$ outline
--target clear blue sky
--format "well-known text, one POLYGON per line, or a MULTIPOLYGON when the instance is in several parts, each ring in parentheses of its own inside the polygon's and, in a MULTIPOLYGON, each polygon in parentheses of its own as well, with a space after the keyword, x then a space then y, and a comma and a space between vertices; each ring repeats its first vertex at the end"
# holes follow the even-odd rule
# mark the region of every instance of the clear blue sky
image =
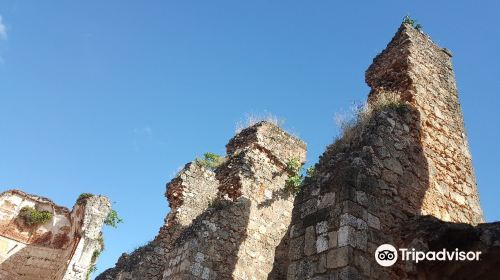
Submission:
POLYGON ((181 166, 207 151, 223 154, 225 145, 234 132, 235 124, 249 113, 269 112, 286 119, 285 128, 297 134, 309 144, 309 162, 313 162, 338 133, 334 120, 335 113, 347 110, 353 101, 364 101, 369 89, 364 82, 364 72, 376 54, 382 50, 393 36, 404 15, 409 14, 418 20, 437 43, 453 51, 455 69, 483 207, 488 221, 500 220, 498 162, 500 158, 500 130, 498 110, 500 103, 500 32, 498 26, 499 1, 336 1, 253 1, 24 1, 2 0, 0 4, 0 190, 17 188, 53 199, 57 203, 71 208, 80 192, 89 192, 107 195, 116 202, 115 207, 126 222, 117 229, 105 229, 106 247, 98 264, 99 271, 112 266, 122 252, 132 250, 155 236, 168 210, 164 186, 181 166))

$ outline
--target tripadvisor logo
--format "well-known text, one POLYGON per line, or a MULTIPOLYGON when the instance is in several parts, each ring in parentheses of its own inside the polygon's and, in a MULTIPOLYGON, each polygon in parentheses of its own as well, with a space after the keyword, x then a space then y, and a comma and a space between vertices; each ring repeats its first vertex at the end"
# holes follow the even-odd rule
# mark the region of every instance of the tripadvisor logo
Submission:
POLYGON ((396 262, 398 258, 398 254, 396 248, 393 246, 389 244, 383 244, 378 247, 375 252, 375 258, 378 264, 385 267, 390 266, 391 266, 396 262))
POLYGON ((450 251, 443 249, 439 251, 428 251, 426 252, 414 250, 416 249, 399 248, 399 254, 397 249, 393 246, 389 244, 383 244, 378 247, 375 252, 375 259, 379 265, 386 267, 394 265, 398 259, 398 254, 402 261, 412 261, 416 263, 420 261, 478 261, 482 252, 478 251, 461 251, 457 249, 450 251))

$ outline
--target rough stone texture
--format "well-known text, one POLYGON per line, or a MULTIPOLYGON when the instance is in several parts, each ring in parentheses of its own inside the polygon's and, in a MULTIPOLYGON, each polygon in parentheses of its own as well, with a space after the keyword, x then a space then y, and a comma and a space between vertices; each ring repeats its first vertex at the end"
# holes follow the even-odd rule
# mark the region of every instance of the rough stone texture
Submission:
POLYGON ((422 202, 421 214, 425 215, 429 214, 446 221, 474 223, 484 222, 480 206, 476 183, 470 154, 451 61, 451 55, 439 47, 426 35, 418 31, 409 25, 403 24, 396 35, 385 50, 375 58, 373 63, 366 72, 366 82, 371 87, 370 98, 375 98, 380 94, 394 92, 418 109, 421 132, 420 139, 422 143, 423 154, 427 162, 429 182, 425 196, 422 202))
POLYGON ((101 251, 101 230, 104 220, 110 210, 110 203, 107 198, 100 196, 94 196, 81 201, 74 206, 71 212, 67 209, 56 205, 48 199, 32 195, 16 190, 10 190, 0 194, 0 279, 7 280, 32 280, 47 279, 62 280, 85 280, 90 267, 93 263, 92 256, 95 250, 101 251), (26 206, 40 210, 47 210, 53 214, 51 221, 39 226, 30 226, 24 223, 23 219, 18 216, 21 209, 26 206))
MULTIPOLYGON (((408 25, 403 24, 385 50, 374 59, 366 74, 366 80, 372 89, 367 101, 377 107, 371 114, 365 115, 321 156, 314 176, 306 181, 295 202, 290 229, 289 263, 286 279, 404 279, 465 279, 455 270, 450 272, 437 266, 432 268, 424 267, 419 270, 400 262, 389 268, 384 268, 375 262, 374 251, 380 244, 388 243, 400 247, 410 247, 413 243, 403 240, 401 228, 409 221, 421 215, 431 215, 446 221, 468 223, 469 231, 479 232, 484 228, 499 226, 485 225, 474 226, 483 221, 477 190, 451 63, 450 56, 431 41, 429 37, 408 25), (303 255, 297 256, 297 250, 292 244, 310 244, 324 238, 323 234, 311 234, 310 228, 328 225, 329 250, 312 252, 305 246, 303 255), (401 103, 376 103, 383 96, 397 96, 401 103), (321 266, 326 252, 326 269, 314 269, 321 266)), ((409 239, 427 242, 425 237, 432 234, 433 228, 422 226, 422 234, 409 239)), ((450 237, 454 234, 442 234, 438 242, 431 244, 436 248, 446 246, 444 235, 450 237)), ((491 243, 481 243, 483 249, 498 243, 498 235, 493 235, 491 243)), ((485 266, 483 276, 493 271, 494 265, 485 266)))
POLYGON ((304 250, 305 255, 290 262, 287 279, 312 279, 317 276, 325 277, 333 275, 347 279, 356 279, 362 275, 383 279, 386 275, 376 276, 378 267, 373 266, 373 251, 379 244, 394 242, 390 234, 384 234, 400 221, 407 219, 410 215, 417 214, 425 193, 427 181, 426 164, 419 141, 418 112, 406 106, 404 112, 398 112, 392 109, 376 111, 369 120, 355 128, 352 135, 338 141, 327 149, 316 166, 316 171, 314 176, 306 180, 302 192, 296 197, 292 221, 293 232, 291 243, 302 243, 306 244, 324 239, 328 239, 328 250, 322 251, 317 250, 308 253, 304 250), (326 270, 320 272, 309 268, 319 265, 323 254, 327 254, 326 270), (381 148, 393 152, 394 156, 386 159, 378 157, 381 148), (310 234, 310 228, 323 229, 315 234, 310 234), (323 203, 325 196, 331 199, 328 204, 323 203), (404 130, 405 125, 411 128, 404 130))
POLYGON ((163 271, 168 261, 169 263, 168 254, 175 245, 175 241, 179 239, 179 237, 191 224, 194 219, 205 212, 212 203, 215 198, 217 193, 218 183, 214 173, 203 166, 196 161, 186 165, 166 187, 167 191, 165 194, 168 200, 171 209, 165 220, 165 225, 161 228, 159 233, 152 241, 136 250, 130 254, 124 253, 120 258, 115 267, 106 271, 95 279, 143 279, 158 280, 163 278, 163 271))
POLYGON ((285 188, 285 182, 290 175, 286 170, 286 163, 293 158, 304 163, 306 147, 303 142, 288 134, 278 127, 268 122, 261 122, 239 132, 228 144, 226 161, 213 172, 207 169, 197 161, 187 165, 167 186, 166 194, 171 210, 166 219, 166 223, 152 242, 129 255, 124 254, 118 261, 115 267, 98 276, 98 280, 157 279, 266 279, 273 269, 275 254, 279 255, 284 253, 276 249, 286 233, 290 221, 293 204, 293 197, 285 188))
POLYGON ((408 25, 403 24, 385 50, 375 58, 365 77, 371 90, 368 100, 375 108, 364 116, 337 141, 329 146, 316 165, 314 175, 305 179, 301 190, 294 199, 283 189, 287 178, 286 163, 293 158, 305 161, 305 144, 270 123, 262 122, 243 130, 228 143, 226 161, 213 172, 196 163, 190 164, 167 186, 167 197, 172 209, 158 235, 152 242, 129 255, 123 254, 115 267, 100 275, 98 280, 159 279, 310 279, 318 280, 373 279, 492 279, 500 273, 498 267, 500 237, 498 224, 481 224, 483 220, 449 52, 435 45, 428 36, 408 25), (451 263, 413 265, 401 262, 389 268, 380 267, 374 260, 375 249, 384 242, 400 247, 412 247, 424 249, 458 248, 465 250, 478 247, 489 258, 475 271, 475 265, 451 263), (378 99, 385 96, 396 96, 400 102, 379 104, 378 99))

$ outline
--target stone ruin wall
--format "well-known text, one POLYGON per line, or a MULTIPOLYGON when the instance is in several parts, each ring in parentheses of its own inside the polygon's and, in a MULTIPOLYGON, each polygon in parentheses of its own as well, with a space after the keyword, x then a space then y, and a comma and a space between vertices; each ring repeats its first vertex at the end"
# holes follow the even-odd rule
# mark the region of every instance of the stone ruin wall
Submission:
POLYGON ((165 194, 169 201, 170 211, 165 220, 165 224, 160 230, 158 235, 149 243, 137 249, 130 254, 124 253, 117 262, 115 267, 107 270, 95 279, 118 279, 159 280, 163 278, 163 272, 168 259, 168 254, 174 246, 174 241, 178 239, 180 235, 185 229, 189 227, 194 219, 205 212, 211 203, 216 197, 218 185, 214 172, 195 161, 186 165, 167 186, 167 191, 165 194))
POLYGON ((387 243, 400 247, 428 248, 416 246, 415 242, 426 243, 421 239, 408 237, 403 241, 401 227, 421 215, 432 215, 445 221, 460 222, 474 225, 484 221, 481 210, 452 69, 449 51, 437 47, 427 36, 408 25, 403 24, 387 48, 376 58, 366 73, 366 80, 372 89, 368 102, 375 105, 378 98, 395 96, 405 103, 400 105, 389 104, 374 111, 327 149, 316 166, 316 175, 304 185, 303 190, 296 199, 289 235, 287 279, 441 279, 437 277, 423 278, 416 266, 400 262, 389 269, 378 265, 373 257, 377 246, 387 243))
MULTIPOLYGON (((166 196, 171 210, 158 234, 152 241, 129 254, 123 254, 115 266, 98 276, 98 280, 252 279, 301 279, 323 280, 372 279, 495 279, 500 265, 500 223, 482 224, 483 219, 451 62, 451 52, 435 45, 428 36, 408 25, 403 24, 385 50, 376 57, 366 73, 366 82, 372 88, 367 101, 376 109, 365 115, 339 139, 329 146, 316 165, 314 174, 304 180, 301 190, 295 198, 285 186, 290 175, 285 165, 293 158, 305 163, 306 145, 273 124, 261 122, 243 130, 228 142, 226 161, 213 170, 197 160, 187 164, 167 186, 166 196), (432 263, 413 264, 400 262, 389 268, 380 267, 374 260, 375 249, 383 243, 424 250, 445 248, 481 249, 484 259, 480 264, 432 263), (388 99, 385 104, 380 104, 381 99, 388 99), (398 102, 390 101, 395 96, 398 102)), ((54 204, 50 200, 16 191, 0 193, 0 278, 25 280, 46 279, 80 280, 85 278, 94 261, 92 255, 101 249, 101 226, 110 209, 110 202, 102 196, 95 196, 75 205, 72 211, 54 204), (17 216, 24 205, 50 211, 55 215, 51 222, 34 228, 26 226, 17 216)))
POLYGON ((465 130, 451 59, 451 52, 438 46, 426 35, 408 25, 403 24, 397 34, 382 53, 374 59, 366 74, 366 82, 371 87, 370 98, 376 98, 378 94, 395 93, 418 109, 422 134, 420 135, 424 154, 427 160, 429 177, 429 186, 421 208, 421 215, 429 214, 446 221, 461 222, 477 224, 484 221, 479 202, 478 192, 465 130))
POLYGON ((225 162, 214 171, 209 170, 197 161, 188 164, 167 186, 167 196, 171 209, 165 224, 158 235, 153 241, 130 254, 124 254, 117 263, 116 267, 106 271, 95 279, 101 280, 118 279, 122 280, 155 279, 266 279, 273 269, 275 252, 290 223, 294 197, 285 188, 285 182, 289 175, 286 169, 287 162, 295 158, 304 164, 306 148, 305 144, 271 123, 261 122, 241 131, 227 144, 227 156, 225 162))
POLYGON ((286 162, 295 157, 305 161, 305 145, 271 124, 261 123, 243 130, 227 144, 227 161, 213 172, 196 162, 188 164, 167 186, 167 196, 171 209, 159 234, 154 240, 131 254, 122 254, 115 267, 98 276, 97 280, 238 279, 310 279, 317 280, 376 279, 490 279, 500 264, 500 234, 500 223, 480 224, 483 220, 452 67, 450 52, 435 45, 428 36, 408 25, 403 24, 385 50, 376 58, 366 73, 366 80, 371 89, 368 102, 374 106, 381 98, 394 96, 404 104, 388 102, 364 117, 339 140, 329 146, 316 165, 314 175, 305 179, 302 189, 294 199, 282 190, 289 175, 285 170, 286 162), (442 264, 438 266, 400 262, 390 268, 380 267, 374 260, 375 249, 384 242, 400 247, 414 247, 422 250, 440 248, 481 248, 490 261, 480 263, 481 271, 470 265, 442 264))
POLYGON ((58 280, 86 280, 88 270, 92 264, 92 256, 95 250, 101 250, 100 233, 104 220, 110 209, 110 202, 105 197, 95 196, 87 199, 80 204, 76 204, 71 212, 67 209, 56 205, 48 199, 32 195, 16 190, 11 190, 0 193, 0 280, 30 280, 51 279, 58 280), (46 210, 53 214, 51 221, 39 226, 29 226, 18 216, 21 209, 26 206, 41 210, 46 210))
POLYGON ((389 109, 374 113, 362 127, 356 127, 352 135, 340 140, 328 148, 316 166, 316 174, 305 183, 303 190, 296 198, 292 221, 289 232, 288 253, 289 264, 286 275, 281 279, 327 279, 332 276, 336 279, 405 279, 401 275, 397 276, 377 265, 374 260, 373 254, 378 246, 385 243, 399 244, 392 231, 400 222, 411 219, 421 204, 427 185, 426 164, 418 138, 419 130, 415 124, 418 120, 416 112, 409 110, 402 113, 389 109))

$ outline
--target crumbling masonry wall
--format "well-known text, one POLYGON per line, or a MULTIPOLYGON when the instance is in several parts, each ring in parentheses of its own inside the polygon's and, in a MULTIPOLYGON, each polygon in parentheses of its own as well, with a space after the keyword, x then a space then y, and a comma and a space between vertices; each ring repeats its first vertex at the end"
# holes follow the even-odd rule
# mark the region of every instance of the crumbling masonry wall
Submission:
MULTIPOLYGON (((421 215, 431 215, 445 221, 460 222, 475 225, 483 221, 471 160, 466 138, 449 52, 435 45, 429 37, 407 24, 403 24, 385 50, 374 59, 366 74, 366 80, 371 89, 368 102, 373 105, 373 112, 363 118, 339 140, 328 148, 316 166, 316 174, 304 184, 302 191, 296 199, 289 236, 284 238, 284 247, 288 248, 288 262, 286 279, 422 279, 423 273, 414 265, 400 262, 390 268, 379 267, 374 258, 374 252, 379 245, 387 243, 400 247, 408 247, 421 239, 408 237, 403 240, 401 230, 403 225, 421 215), (392 96, 396 96, 395 101, 390 101, 392 96), (379 100, 388 100, 385 104, 379 100)), ((431 280, 443 278, 426 276, 431 280)))
POLYGON ((163 272, 168 260, 168 253, 171 251, 182 232, 191 225, 192 221, 207 210, 217 194, 218 183, 213 172, 195 161, 186 165, 167 186, 166 196, 169 202, 170 211, 165 220, 165 224, 160 230, 158 235, 149 243, 137 249, 130 254, 124 253, 117 262, 115 267, 107 270, 95 279, 114 279, 159 280, 163 279, 163 272))
POLYGON ((98 280, 159 279, 267 279, 273 268, 275 251, 286 231, 291 219, 291 212, 293 205, 293 197, 285 187, 285 181, 290 177, 286 168, 288 161, 295 159, 303 163, 305 159, 306 146, 303 142, 288 134, 275 125, 267 122, 261 122, 243 130, 228 142, 226 161, 214 171, 208 169, 198 161, 188 164, 167 186, 167 196, 171 210, 166 219, 166 223, 153 241, 130 254, 124 254, 118 261, 115 267, 98 276, 98 280))
POLYGON ((366 73, 366 81, 371 88, 368 100, 369 108, 343 136, 327 148, 317 164, 313 175, 305 178, 300 192, 294 199, 285 189, 286 181, 291 174, 287 174, 286 163, 292 159, 305 160, 305 144, 265 121, 243 130, 228 143, 226 161, 213 172, 198 162, 189 163, 167 186, 167 196, 171 209, 159 234, 153 241, 130 254, 122 254, 115 267, 98 276, 98 280, 248 279, 330 280, 371 279, 495 279, 499 272, 500 234, 498 223, 484 224, 451 63, 451 52, 435 45, 429 37, 410 25, 403 24, 385 50, 376 57, 366 73), (440 263, 436 265, 423 262, 418 264, 398 262, 392 267, 385 268, 376 263, 374 253, 378 245, 392 243, 396 248, 439 249, 481 249, 486 258, 474 264, 440 263))
POLYGON ((94 196, 81 201, 74 206, 71 212, 67 209, 56 205, 48 199, 32 195, 16 190, 11 190, 0 193, 0 280, 38 280, 43 279, 66 280, 85 280, 90 267, 96 260, 92 260, 93 252, 101 250, 100 234, 104 220, 110 209, 110 203, 107 198, 100 196, 94 196), (25 206, 48 211, 53 214, 53 218, 48 222, 40 226, 26 224, 19 214, 20 210, 25 206))
POLYGON ((429 183, 420 211, 424 215, 429 214, 446 221, 461 222, 477 224, 484 221, 479 202, 478 192, 469 149, 452 66, 450 51, 435 45, 428 36, 407 24, 403 24, 385 50, 374 59, 373 63, 366 72, 366 82, 372 89, 369 98, 373 99, 382 94, 393 93, 399 96, 419 111, 419 125, 421 129, 420 139, 425 157, 428 165, 429 183))

